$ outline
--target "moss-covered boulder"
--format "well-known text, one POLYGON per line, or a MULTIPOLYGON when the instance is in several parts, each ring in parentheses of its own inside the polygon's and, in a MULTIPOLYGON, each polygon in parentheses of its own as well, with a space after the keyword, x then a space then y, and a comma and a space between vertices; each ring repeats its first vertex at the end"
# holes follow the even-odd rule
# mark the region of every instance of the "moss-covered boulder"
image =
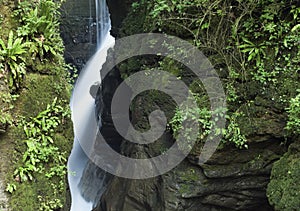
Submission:
POLYGON ((300 173, 300 138, 298 141, 290 145, 288 152, 278 161, 274 163, 271 175, 271 180, 269 184, 267 189, 267 193, 268 199, 271 205, 274 206, 275 210, 284 210, 289 211, 294 210, 298 210, 300 206, 300 179, 299 181, 300 173))

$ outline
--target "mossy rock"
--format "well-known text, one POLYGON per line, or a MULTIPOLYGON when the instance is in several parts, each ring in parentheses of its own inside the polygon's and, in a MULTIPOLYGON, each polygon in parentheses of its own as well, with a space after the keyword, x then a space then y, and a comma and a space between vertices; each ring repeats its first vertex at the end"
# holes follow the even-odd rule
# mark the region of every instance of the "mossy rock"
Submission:
MULTIPOLYGON (((26 138, 23 130, 21 127, 11 126, 1 141, 12 144, 15 150, 12 154, 12 158, 14 163, 7 174, 7 182, 16 184, 16 189, 11 196, 10 201, 10 210, 22 210, 26 211, 37 210, 48 210, 45 208, 58 205, 62 206, 66 204, 67 188, 67 179, 63 180, 55 176, 49 179, 43 174, 34 172, 32 181, 18 182, 18 178, 14 176, 14 170, 23 165, 21 161, 23 154, 26 149, 26 145, 24 141, 26 138), (58 184, 61 189, 58 191, 58 184)), ((16 123, 23 117, 28 120, 46 109, 48 104, 51 104, 56 97, 58 100, 59 104, 67 106, 70 95, 70 87, 63 75, 43 75, 34 73, 26 74, 26 80, 22 91, 16 102, 13 115, 16 123)), ((55 146, 58 147, 61 153, 69 153, 71 149, 73 136, 72 126, 72 122, 70 119, 66 119, 55 131, 53 138, 55 146)), ((45 168, 49 168, 56 163, 49 163, 45 164, 45 168)), ((67 210, 67 208, 61 208, 63 209, 67 210)))
POLYGON ((32 74, 27 74, 24 89, 20 95, 16 107, 18 114, 26 117, 30 117, 35 116, 40 112, 46 109, 47 105, 52 103, 56 96, 59 100, 69 100, 70 93, 68 85, 63 77, 58 75, 45 75, 30 73, 32 74))
MULTIPOLYGON (((10 207, 12 211, 17 211, 21 210, 25 211, 40 210, 56 210, 57 206, 63 206, 65 202, 65 194, 60 194, 62 193, 58 190, 58 185, 61 181, 57 180, 47 179, 44 175, 38 174, 35 177, 34 181, 24 183, 20 183, 17 187, 18 188, 16 192, 14 192, 14 197, 12 197, 10 203, 10 207), (51 195, 48 193, 52 193, 51 195)), ((66 184, 63 180, 64 185, 66 190, 66 184)))
POLYGON ((6 40, 8 36, 10 30, 13 28, 17 25, 16 21, 12 18, 12 8, 16 7, 15 6, 15 1, 7 0, 1 0, 0 3, 0 26, 1 34, 0 38, 6 40))
MULTIPOLYGON (((1 112, 0 121, 0 134, 3 133, 5 133, 8 126, 12 122, 12 118, 10 112, 11 107, 9 103, 11 99, 11 97, 8 91, 4 90, 0 90, 0 114, 1 112)), ((1 89, 1 85, 0 83, 0 87, 1 89)))
POLYGON ((267 189, 267 193, 268 199, 271 205, 277 210, 284 210, 289 211, 294 210, 298 210, 300 206, 300 183, 299 179, 300 175, 300 138, 298 141, 294 143, 289 147, 289 151, 278 161, 274 163, 271 175, 271 180, 269 184, 267 189))

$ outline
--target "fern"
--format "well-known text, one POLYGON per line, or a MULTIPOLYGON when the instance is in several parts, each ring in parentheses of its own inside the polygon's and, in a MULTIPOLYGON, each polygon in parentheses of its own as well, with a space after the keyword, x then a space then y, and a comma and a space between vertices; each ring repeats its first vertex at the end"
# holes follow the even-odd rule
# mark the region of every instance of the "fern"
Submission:
POLYGON ((8 38, 8 40, 6 44, 5 43, 1 38, 0 41, 0 58, 2 58, 4 65, 4 71, 8 73, 9 75, 9 85, 12 89, 17 88, 19 88, 22 82, 23 78, 26 73, 25 58, 25 54, 27 51, 28 42, 23 42, 23 39, 18 37, 16 39, 14 36, 13 31, 10 31, 8 38))

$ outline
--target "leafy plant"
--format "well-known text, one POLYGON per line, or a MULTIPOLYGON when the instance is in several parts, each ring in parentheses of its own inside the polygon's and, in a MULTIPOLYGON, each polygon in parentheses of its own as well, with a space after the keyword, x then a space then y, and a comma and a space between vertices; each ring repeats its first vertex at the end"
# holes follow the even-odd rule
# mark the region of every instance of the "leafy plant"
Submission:
POLYGON ((66 164, 67 160, 67 154, 58 147, 56 143, 56 138, 55 134, 57 134, 60 125, 64 124, 66 118, 70 118, 70 111, 67 104, 65 102, 58 102, 56 97, 51 104, 47 105, 47 108, 36 116, 27 120, 23 119, 19 125, 22 129, 26 138, 25 137, 24 144, 25 150, 22 154, 17 167, 14 172, 14 182, 7 184, 6 191, 13 194, 18 189, 22 187, 21 183, 33 181, 37 178, 44 181, 50 181, 47 188, 53 195, 45 197, 40 195, 38 197, 39 206, 40 210, 55 210, 63 207, 62 201, 60 198, 65 188, 65 184, 64 181, 67 170, 66 164), (53 181, 60 181, 54 184, 53 181), (67 107, 61 106, 62 103, 67 107))
POLYGON ((6 187, 6 191, 10 193, 13 193, 16 189, 16 185, 12 183, 8 183, 6 187))
POLYGON ((3 92, 0 92, 0 106, 1 104, 0 111, 1 115, 0 118, 0 125, 1 123, 3 128, 3 125, 5 129, 7 127, 13 124, 13 118, 11 112, 14 107, 14 106, 13 102, 16 100, 19 95, 13 95, 8 92, 7 93, 3 92))
MULTIPOLYGON (((263 89, 272 86, 283 87, 285 82, 279 79, 283 77, 288 78, 296 77, 295 74, 299 69, 300 48, 299 45, 300 38, 299 33, 299 5, 296 1, 272 0, 257 1, 249 0, 244 1, 196 0, 189 1, 183 0, 155 0, 148 8, 148 14, 146 20, 148 26, 145 30, 152 31, 161 31, 170 34, 175 34, 180 37, 190 39, 209 58, 216 68, 222 67, 222 71, 227 70, 228 74, 225 82, 231 85, 225 85, 235 92, 232 85, 247 81, 254 80, 259 82, 263 85, 263 89)), ((230 101, 239 99, 238 98, 230 96, 230 101)), ((277 95, 282 99, 283 96, 277 95)))
POLYGON ((256 8, 263 8, 256 18, 251 17, 247 19, 242 23, 240 28, 237 32, 236 40, 237 40, 242 53, 248 54, 248 59, 244 66, 247 69, 252 69, 251 75, 253 76, 253 79, 259 81, 265 85, 267 81, 278 85, 281 81, 276 79, 286 74, 293 76, 295 72, 297 64, 294 60, 298 57, 299 51, 299 34, 295 33, 298 27, 299 17, 297 12, 300 8, 294 2, 280 1, 275 2, 270 0, 271 1, 260 1, 256 8), (259 43, 258 45, 254 43, 259 43))
POLYGON ((61 123, 62 119, 66 117, 69 113, 68 110, 57 104, 57 99, 56 97, 52 104, 47 106, 47 109, 39 113, 38 115, 27 122, 25 121, 22 122, 24 132, 27 138, 24 142, 26 143, 27 149, 24 153, 22 159, 23 165, 17 169, 14 173, 16 176, 18 175, 22 181, 33 180, 33 172, 43 172, 45 171, 44 164, 49 162, 52 158, 52 162, 56 165, 47 170, 50 172, 45 172, 46 176, 50 178, 54 176, 61 176, 65 174, 66 168, 64 164, 66 162, 66 158, 64 154, 59 151, 59 148, 54 145, 53 134, 57 126, 61 123))
POLYGON ((293 97, 290 101, 290 104, 288 108, 287 107, 288 119, 287 124, 285 128, 293 134, 300 134, 300 90, 298 90, 299 94, 294 98, 293 97))
POLYGON ((237 119, 242 114, 238 112, 236 112, 226 118, 229 120, 229 123, 226 130, 223 133, 224 138, 230 142, 235 144, 235 146, 241 149, 242 148, 248 148, 247 141, 246 137, 243 135, 238 124, 237 119))
MULTIPOLYGON (((172 129, 174 137, 177 138, 182 128, 184 121, 188 121, 190 119, 196 120, 200 126, 200 130, 198 134, 197 141, 203 141, 208 135, 212 133, 212 128, 214 127, 216 128, 214 136, 215 135, 223 134, 223 138, 222 143, 233 143, 236 147, 241 148, 248 148, 247 141, 246 137, 242 133, 240 129, 236 118, 243 114, 236 112, 229 116, 224 114, 220 108, 215 111, 215 119, 211 118, 213 113, 205 107, 201 108, 198 107, 194 108, 186 108, 178 107, 176 110, 174 115, 169 124, 172 129), (229 122, 226 129, 221 129, 217 127, 216 123, 220 118, 225 118, 229 122)), ((188 145, 191 143, 190 137, 184 134, 188 145)))
POLYGON ((43 196, 39 195, 38 198, 38 200, 40 204, 39 210, 44 211, 49 211, 56 210, 63 207, 63 205, 62 201, 59 197, 58 193, 63 191, 61 190, 63 186, 62 181, 61 181, 57 184, 51 183, 50 185, 53 191, 53 196, 43 196))
POLYGON ((7 45, 1 38, 0 41, 0 48, 1 46, 0 53, 0 61, 2 56, 2 61, 4 64, 4 71, 9 73, 9 84, 12 89, 14 87, 19 88, 22 82, 23 78, 26 73, 25 58, 24 56, 27 51, 28 44, 27 42, 23 42, 23 39, 18 37, 16 39, 14 36, 13 31, 10 31, 8 38, 7 45))
MULTIPOLYGON (((202 140, 208 135, 210 130, 212 126, 212 122, 210 120, 211 114, 209 110, 205 108, 200 109, 199 107, 193 108, 182 107, 178 107, 176 110, 174 115, 169 124, 172 129, 174 137, 177 138, 183 128, 182 126, 184 122, 191 120, 196 120, 198 123, 200 128, 199 135, 197 138, 200 140, 202 140)), ((192 142, 191 137, 187 134, 189 133, 184 133, 183 136, 186 140, 186 143, 189 148, 192 142)))
POLYGON ((33 4, 28 1, 21 2, 18 7, 14 15, 20 18, 21 25, 17 31, 19 36, 25 37, 27 41, 31 43, 29 50, 31 54, 32 59, 35 59, 37 57, 42 61, 46 58, 52 58, 60 59, 64 49, 62 41, 60 37, 59 29, 59 25, 58 18, 60 14, 59 12, 60 2, 58 2, 47 0, 41 0, 33 4))
POLYGON ((244 44, 238 46, 241 50, 241 52, 246 53, 248 53, 248 62, 253 61, 257 62, 256 63, 256 66, 261 66, 262 63, 261 62, 262 58, 266 56, 265 50, 266 46, 263 44, 259 44, 257 45, 252 42, 249 40, 243 37, 244 44))
POLYGON ((4 124, 8 124, 8 125, 12 124, 12 120, 13 121, 11 114, 10 116, 10 113, 5 112, 1 111, 0 122, 0 123, 4 124))

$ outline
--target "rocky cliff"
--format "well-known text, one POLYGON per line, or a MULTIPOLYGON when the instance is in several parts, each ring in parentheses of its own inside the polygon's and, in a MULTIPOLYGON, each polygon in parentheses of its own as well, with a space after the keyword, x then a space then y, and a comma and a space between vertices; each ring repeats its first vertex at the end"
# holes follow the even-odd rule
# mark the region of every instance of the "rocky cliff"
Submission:
MULTIPOLYGON (((113 176, 95 210, 124 210, 128 211, 141 210, 246 210, 274 210, 268 200, 272 201, 273 207, 276 202, 272 199, 274 190, 278 192, 276 200, 280 200, 282 194, 287 189, 281 190, 285 184, 278 182, 286 179, 290 168, 296 175, 293 162, 299 162, 299 156, 292 156, 291 153, 298 154, 297 147, 292 147, 285 156, 289 144, 297 139, 297 137, 286 137, 285 128, 287 116, 285 112, 284 104, 274 102, 273 95, 281 92, 281 87, 269 87, 262 91, 260 82, 248 79, 244 80, 237 79, 234 83, 240 101, 229 102, 229 109, 242 111, 247 115, 238 119, 240 131, 247 139, 247 148, 240 149, 232 144, 223 144, 204 165, 198 160, 201 149, 201 144, 196 145, 188 157, 175 168, 167 173, 151 179, 140 180, 126 179, 113 176), (291 166, 278 174, 284 162, 291 166), (267 198, 266 191, 269 183, 270 193, 267 198), (274 181, 270 182, 271 170, 274 181), (273 189, 277 182, 280 186, 273 189), (275 162, 277 167, 272 170, 275 162)), ((155 58, 135 58, 115 68, 103 81, 101 89, 98 93, 98 110, 102 117, 102 133, 106 140, 124 155, 136 158, 149 158, 159 154, 174 143, 173 131, 169 129, 155 143, 145 147, 125 141, 120 136, 113 125, 110 110, 111 101, 114 91, 122 80, 121 76, 131 74, 141 70, 140 66, 151 65, 159 61, 155 58)), ((188 40, 193 38, 171 24, 160 28, 154 28, 147 17, 152 7, 157 8, 150 3, 137 3, 132 6, 132 1, 121 1, 108 0, 113 26, 113 33, 116 37, 120 37, 142 32, 156 32, 161 31, 179 36, 188 40)), ((143 131, 149 128, 148 117, 149 111, 159 108, 165 111, 168 117, 173 116, 175 107, 168 107, 165 95, 160 94, 152 95, 148 93, 137 96, 131 105, 131 120, 136 129, 143 131)), ((221 71, 227 65, 218 63, 215 67, 219 69, 220 77, 225 81, 230 77, 221 71)), ((289 199, 294 201, 292 207, 299 206, 297 193, 293 193, 289 199)), ((190 75, 183 72, 182 79, 191 80, 190 75)), ((209 55, 213 55, 212 51, 204 50, 209 55)), ((235 17, 237 11, 232 11, 231 15, 235 17)), ((171 64, 166 67, 177 69, 171 64)), ((284 209, 275 205, 276 210, 284 209)), ((238 2, 232 1, 235 7, 238 2)), ((295 92, 286 90, 289 94, 295 92)), ((299 186, 294 189, 299 190, 299 186)), ((170 13, 174 10, 170 9, 170 13)))

